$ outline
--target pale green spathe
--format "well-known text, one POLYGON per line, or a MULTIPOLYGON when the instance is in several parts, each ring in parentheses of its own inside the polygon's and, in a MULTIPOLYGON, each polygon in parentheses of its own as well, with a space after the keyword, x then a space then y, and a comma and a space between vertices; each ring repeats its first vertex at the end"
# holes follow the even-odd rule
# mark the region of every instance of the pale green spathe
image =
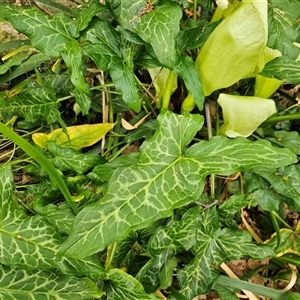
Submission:
POLYGON ((267 0, 256 0, 238 4, 234 10, 226 17, 210 36, 204 45, 196 61, 196 65, 200 73, 205 95, 210 95, 213 91, 230 86, 241 79, 254 73, 256 67, 260 56, 265 48, 267 41, 268 32, 267 27, 267 0))
POLYGON ((241 96, 237 96, 225 94, 220 94, 218 101, 219 105, 221 106, 223 111, 224 123, 220 129, 220 133, 232 138, 239 136, 243 136, 246 137, 252 134, 256 130, 259 125, 276 112, 275 102, 272 100, 263 98, 255 97, 241 96))

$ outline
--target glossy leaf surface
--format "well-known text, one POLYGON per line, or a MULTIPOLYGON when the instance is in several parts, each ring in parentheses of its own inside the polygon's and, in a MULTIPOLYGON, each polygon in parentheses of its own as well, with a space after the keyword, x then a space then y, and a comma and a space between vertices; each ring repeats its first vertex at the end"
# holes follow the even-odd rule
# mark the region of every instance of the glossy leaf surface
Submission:
POLYGON ((292 83, 296 84, 300 82, 300 62, 292 60, 288 57, 282 56, 283 57, 278 57, 267 63, 264 68, 260 74, 261 75, 266 77, 275 78, 279 80, 283 80, 287 82, 288 83, 292 83))
POLYGON ((121 43, 119 33, 107 22, 103 20, 98 20, 93 22, 91 27, 87 33, 87 40, 92 43, 81 47, 84 53, 93 59, 99 69, 105 71, 109 71, 117 90, 121 91, 123 99, 127 103, 129 107, 137 111, 139 110, 141 104, 137 90, 134 75, 133 56, 134 58, 135 50, 131 44, 121 43))
POLYGON ((196 296, 207 292, 210 288, 218 275, 217 267, 224 261, 227 261, 240 258, 249 255, 254 258, 259 259, 274 255, 273 250, 269 247, 260 246, 252 244, 252 237, 248 232, 237 229, 231 229, 227 228, 221 229, 219 217, 215 208, 210 208, 198 216, 198 226, 196 242, 192 249, 195 258, 184 268, 179 273, 179 283, 181 287, 181 292, 190 299, 196 296))
POLYGON ((53 89, 46 87, 35 87, 33 88, 27 88, 23 90, 20 94, 0 103, 2 107, 3 112, 13 115, 19 116, 24 118, 28 122, 34 122, 38 120, 45 120, 49 124, 56 122, 60 120, 60 114, 57 108, 57 102, 56 95, 53 89))
POLYGON ((42 216, 27 216, 23 211, 19 209, 18 205, 13 196, 13 182, 12 173, 9 166, 0 167, 0 204, 1 208, 0 221, 0 263, 13 267, 18 267, 27 270, 44 270, 57 269, 66 274, 83 276, 86 275, 91 276, 94 274, 101 276, 105 274, 104 269, 100 266, 96 257, 83 260, 78 260, 68 259, 57 255, 57 250, 63 239, 49 223, 42 216))
POLYGON ((139 299, 148 300, 156 300, 161 299, 152 294, 146 294, 140 282, 133 277, 119 269, 111 269, 109 272, 109 280, 105 282, 105 288, 106 294, 104 299, 111 300, 109 299, 120 300, 141 300, 139 299))
POLYGON ((289 150, 274 148, 267 142, 251 142, 242 138, 231 140, 221 136, 195 144, 186 150, 187 146, 195 134, 202 126, 202 117, 195 115, 177 115, 167 111, 158 117, 158 128, 154 136, 142 145, 138 163, 130 167, 116 170, 110 180, 106 194, 99 204, 84 208, 76 218, 71 234, 61 248, 61 252, 73 257, 83 257, 103 249, 111 243, 127 235, 130 230, 143 228, 148 226, 156 220, 169 216, 174 209, 197 199, 201 194, 205 181, 206 176, 213 173, 227 175, 259 165, 283 166, 296 161, 296 157, 289 150))
POLYGON ((2 3, 0 7, 0 15, 6 18, 18 31, 23 33, 29 37, 33 46, 47 55, 54 56, 59 56, 61 51, 63 50, 67 42, 75 36, 76 32, 76 28, 74 22, 63 14, 58 14, 53 17, 49 17, 34 6, 27 7, 23 7, 12 5, 2 3))
POLYGON ((54 300, 58 299, 65 300, 88 300, 92 298, 97 298, 102 296, 103 292, 99 290, 96 284, 88 278, 78 278, 71 276, 57 276, 57 274, 47 271, 26 272, 26 271, 18 269, 12 269, 6 266, 0 266, 0 299, 7 300, 13 300, 17 299, 28 300, 34 299, 43 300, 54 300))
POLYGON ((270 0, 269 3, 269 12, 268 16, 269 20, 269 29, 268 46, 274 49, 280 50, 282 54, 292 59, 296 59, 299 54, 300 49, 292 43, 297 39, 299 28, 299 22, 295 21, 299 18, 300 5, 299 1, 289 1, 288 3, 284 1, 270 0))
POLYGON ((176 57, 176 52, 175 43, 177 35, 179 32, 179 23, 182 15, 181 10, 177 3, 169 1, 161 5, 156 5, 156 2, 149 6, 149 0, 141 0, 137 1, 133 0, 110 0, 106 1, 112 10, 113 8, 117 18, 123 27, 135 33, 152 46, 155 53, 162 66, 173 69, 176 57))
POLYGON ((55 167, 62 171, 68 171, 72 170, 78 174, 82 174, 88 171, 97 165, 103 163, 103 159, 99 155, 92 153, 80 153, 80 152, 70 148, 57 146, 53 141, 49 141, 47 144, 49 150, 54 157, 51 161, 55 167))

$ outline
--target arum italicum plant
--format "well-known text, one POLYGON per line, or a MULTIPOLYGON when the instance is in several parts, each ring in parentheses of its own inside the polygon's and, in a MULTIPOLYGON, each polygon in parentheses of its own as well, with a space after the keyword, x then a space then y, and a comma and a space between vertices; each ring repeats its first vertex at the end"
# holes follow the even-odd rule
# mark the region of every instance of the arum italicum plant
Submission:
MULTIPOLYGON (((255 97, 221 95, 218 101, 223 109, 225 123, 220 133, 227 134, 231 137, 240 136, 248 136, 264 121, 269 117, 276 112, 274 101, 267 99, 279 86, 283 82, 273 79, 267 78, 257 75, 263 68, 266 63, 275 57, 282 54, 278 51, 272 50, 266 46, 268 37, 268 22, 267 18, 268 8, 267 0, 245 0, 247 1, 229 3, 228 8, 221 10, 227 6, 219 6, 213 19, 215 21, 222 17, 224 18, 220 24, 209 37, 200 52, 196 60, 196 66, 200 74, 205 96, 209 96, 213 92, 220 89, 229 87, 243 78, 256 77, 255 97), (233 106, 236 108, 234 112, 229 113, 233 106), (243 119, 237 118, 238 115, 243 116, 243 119)), ((189 110, 193 109, 195 104, 191 95, 188 95, 182 106, 183 110, 189 110)))

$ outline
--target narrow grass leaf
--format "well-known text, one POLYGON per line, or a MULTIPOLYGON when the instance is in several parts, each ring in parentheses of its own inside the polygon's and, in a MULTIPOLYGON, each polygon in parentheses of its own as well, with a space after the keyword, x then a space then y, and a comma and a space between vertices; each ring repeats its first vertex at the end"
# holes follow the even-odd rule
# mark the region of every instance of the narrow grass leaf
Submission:
POLYGON ((116 169, 109 182, 107 192, 101 202, 89 207, 84 208, 76 217, 71 234, 61 247, 60 252, 72 257, 84 257, 103 249, 111 243, 125 237, 130 231, 147 227, 157 220, 171 215, 174 209, 197 199, 200 195, 205 184, 205 177, 209 174, 218 174, 227 175, 259 165, 282 166, 287 165, 296 161, 296 156, 286 149, 273 148, 270 143, 264 141, 252 142, 243 138, 232 140, 219 136, 208 141, 204 141, 195 144, 186 150, 186 147, 203 124, 203 117, 198 115, 177 115, 167 111, 158 117, 158 128, 154 136, 142 145, 138 163, 127 168, 116 169))

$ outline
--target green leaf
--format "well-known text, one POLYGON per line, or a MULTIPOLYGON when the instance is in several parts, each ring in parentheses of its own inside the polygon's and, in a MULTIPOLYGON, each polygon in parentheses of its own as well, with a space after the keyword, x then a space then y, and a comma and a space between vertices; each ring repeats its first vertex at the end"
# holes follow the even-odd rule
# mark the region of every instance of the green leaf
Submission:
POLYGON ((33 134, 32 138, 35 143, 42 148, 48 149, 47 141, 54 141, 57 146, 68 147, 77 150, 90 146, 94 144, 100 140, 105 134, 113 128, 115 124, 107 123, 103 123, 99 124, 89 124, 74 126, 67 127, 64 129, 60 128, 56 129, 51 132, 47 134, 41 133, 37 133, 33 134))
POLYGON ((253 204, 252 197, 248 195, 244 195, 240 194, 242 195, 233 195, 226 199, 219 207, 219 208, 218 212, 220 217, 221 223, 228 227, 235 228, 239 227, 238 226, 237 222, 235 221, 233 216, 244 207, 249 205, 253 206, 253 204))
POLYGON ((124 139, 124 142, 127 143, 132 143, 135 141, 143 139, 148 139, 153 136, 153 135, 155 132, 157 124, 157 121, 153 119, 148 121, 147 121, 139 126, 138 127, 138 128, 134 130, 127 133, 124 139))
POLYGON ((149 0, 141 0, 137 1, 133 0, 121 0, 117 1, 113 0, 108 0, 107 4, 110 8, 110 10, 114 10, 116 17, 122 26, 127 29, 134 32, 146 42, 151 44, 156 55, 162 65, 172 70, 174 66, 176 58, 176 51, 175 44, 177 35, 179 32, 179 25, 182 15, 180 7, 177 3, 169 1, 160 5, 149 6, 149 0))
POLYGON ((166 261, 166 262, 159 273, 160 283, 160 287, 161 289, 165 289, 172 285, 173 279, 174 270, 177 265, 177 261, 176 258, 173 258, 166 261))
POLYGON ((53 141, 47 141, 48 149, 54 157, 51 161, 56 168, 62 171, 73 171, 79 174, 83 174, 97 165, 103 163, 103 159, 99 155, 92 153, 82 153, 71 148, 57 146, 53 141))
POLYGON ((0 263, 14 267, 18 267, 27 270, 42 270, 57 269, 65 274, 83 276, 105 276, 105 271, 99 264, 97 257, 90 257, 84 260, 77 260, 69 259, 57 255, 57 248, 62 244, 63 239, 49 223, 41 216, 27 216, 23 211, 19 209, 13 195, 13 176, 9 165, 0 168, 0 206, 1 210, 0 221, 0 263))
POLYGON ((289 57, 291 59, 295 59, 299 56, 300 49, 292 43, 296 41, 298 35, 299 27, 299 21, 297 24, 297 19, 299 18, 300 4, 298 0, 289 0, 285 1, 269 0, 269 14, 268 12, 269 23, 268 46, 274 49, 277 49, 281 51, 282 55, 289 57))
POLYGON ((296 210, 300 210, 300 185, 299 181, 300 171, 298 165, 293 165, 276 170, 268 168, 257 167, 253 168, 253 172, 261 176, 267 180, 271 185, 274 190, 278 193, 286 197, 285 202, 291 206, 290 209, 294 208, 296 210))
POLYGON ((88 179, 101 183, 107 181, 109 181, 111 177, 116 169, 129 167, 134 165, 137 164, 138 160, 138 153, 131 152, 130 154, 117 157, 116 159, 111 162, 109 162, 104 164, 100 164, 93 169, 88 175, 88 179))
POLYGON ((167 288, 170 284, 168 286, 164 286, 169 279, 163 275, 166 270, 170 271, 170 265, 166 266, 164 265, 171 263, 176 254, 190 249, 195 244, 196 240, 197 218, 202 209, 201 207, 194 207, 185 212, 181 220, 173 222, 167 227, 159 227, 152 235, 148 244, 148 251, 152 259, 143 268, 138 274, 137 277, 147 290, 156 290, 159 286, 162 288, 167 288), (163 276, 164 283, 161 281, 163 276), (154 278, 157 278, 155 282, 154 278))
POLYGON ((173 222, 170 226, 166 227, 159 227, 155 233, 152 236, 148 244, 148 251, 152 258, 156 258, 159 256, 165 256, 165 261, 170 257, 175 255, 180 252, 188 250, 195 244, 196 240, 197 216, 201 213, 202 209, 201 207, 194 207, 185 212, 181 220, 173 222))
POLYGON ((104 12, 108 11, 106 6, 100 3, 96 0, 91 0, 83 5, 80 6, 80 7, 73 11, 75 14, 76 32, 76 36, 78 36, 80 31, 81 31, 86 28, 89 24, 93 17, 102 12, 104 12))
POLYGON ((209 36, 218 25, 219 25, 220 21, 218 21, 209 24, 203 27, 196 27, 189 29, 185 31, 180 31, 177 38, 178 48, 182 50, 189 50, 194 49, 200 47, 202 47, 205 42, 209 36))
POLYGON ((300 82, 300 62, 296 61, 293 60, 285 56, 281 56, 274 59, 267 63, 264 68, 259 74, 263 76, 271 78, 275 78, 279 80, 283 80, 288 83, 295 84, 296 84, 300 82))
POLYGON ((260 206, 263 210, 270 211, 278 212, 280 204, 284 202, 285 198, 280 195, 275 191, 271 189, 263 188, 265 189, 258 189, 256 190, 252 193, 253 205, 256 204, 260 206))
POLYGON ((98 298, 104 294, 91 279, 85 278, 79 278, 63 275, 57 276, 57 274, 47 271, 26 272, 26 271, 18 269, 12 269, 6 266, 0 266, 0 299, 18 299, 27 300, 31 299, 46 300, 52 300, 56 299, 67 300, 88 300, 92 298, 98 298))
POLYGON ((59 56, 61 51, 65 48, 66 43, 76 35, 76 28, 73 21, 62 14, 57 14, 53 17, 48 16, 34 6, 23 7, 12 5, 2 3, 0 7, 0 15, 6 18, 12 24, 15 29, 29 37, 33 46, 47 55, 52 56, 59 56))
POLYGON ((213 287, 213 288, 217 293, 221 300, 238 300, 240 299, 236 294, 234 291, 234 289, 228 286, 223 286, 216 284, 213 287))
POLYGON ((176 63, 173 72, 178 75, 183 79, 187 89, 192 96, 199 110, 202 110, 203 108, 205 97, 203 91, 202 85, 199 76, 199 72, 198 72, 194 63, 190 57, 181 55, 177 57, 176 63))
POLYGON ((82 71, 83 65, 83 59, 81 49, 78 44, 76 40, 73 39, 67 43, 65 49, 61 53, 63 59, 66 64, 71 71, 71 76, 70 78, 76 89, 73 93, 77 102, 81 109, 83 115, 87 115, 91 106, 90 93, 90 89, 88 84, 86 83, 84 75, 82 71))
POLYGON ((119 269, 110 269, 109 272, 109 280, 105 282, 105 289, 106 295, 105 299, 110 300, 110 299, 119 300, 156 300, 160 299, 153 294, 146 294, 140 282, 133 277, 119 269))
POLYGON ((260 246, 253 244, 251 235, 247 231, 225 228, 221 230, 219 218, 215 208, 210 208, 198 216, 198 226, 196 242, 192 249, 192 251, 195 256, 193 260, 184 268, 179 272, 178 276, 179 284, 181 288, 181 292, 190 299, 198 295, 208 292, 218 275, 217 267, 223 262, 229 260, 238 259, 244 256, 250 256, 256 259, 261 259, 265 257, 269 257, 274 255, 273 251, 270 247, 260 246))
POLYGON ((242 96, 238 96, 226 94, 220 94, 218 100, 219 105, 222 107, 224 122, 220 129, 220 133, 232 138, 238 136, 242 136, 246 137, 252 134, 257 128, 257 127, 272 115, 276 113, 276 108, 275 103, 273 100, 256 97, 242 96))
POLYGON ((19 94, 2 103, 2 109, 5 113, 22 117, 28 122, 34 122, 40 120, 45 120, 49 124, 56 122, 60 120, 60 114, 57 108, 57 102, 56 95, 53 89, 46 87, 34 87, 25 89, 19 94))
POLYGON ((37 213, 38 214, 46 219, 49 223, 53 225, 60 234, 69 234, 71 230, 72 224, 75 218, 75 215, 73 211, 68 206, 66 202, 64 202, 59 205, 49 204, 45 206, 42 206, 39 202, 35 201, 33 205, 34 209, 37 213))
POLYGON ((63 59, 66 64, 71 71, 71 76, 70 78, 75 87, 81 92, 86 92, 85 83, 85 79, 82 71, 83 63, 83 59, 82 55, 81 50, 76 40, 72 39, 66 44, 65 48, 61 53, 63 59))
MULTIPOLYGON (((14 67, 11 68, 9 73, 6 73, 2 75, 0 75, 0 84, 10 81, 15 78, 38 67, 43 63, 47 62, 51 62, 51 57, 47 56, 42 53, 37 53, 32 55, 31 55, 28 59, 21 64, 21 65, 14 67)), ((0 9, 1 11, 1 7, 0 5, 0 9)))
POLYGON ((75 97, 76 101, 76 102, 79 106, 83 115, 87 115, 91 106, 90 89, 88 84, 86 82, 84 90, 85 88, 85 91, 84 92, 80 92, 78 89, 74 89, 72 92, 75 97))
POLYGON ((300 137, 298 132, 294 131, 289 131, 281 130, 279 131, 274 131, 273 136, 274 134, 274 138, 266 138, 270 141, 281 147, 287 148, 296 154, 300 154, 300 137))
POLYGON ((267 241, 266 244, 274 249, 275 252, 277 257, 279 257, 283 255, 288 253, 292 253, 297 255, 300 256, 300 243, 299 232, 299 228, 298 228, 294 231, 286 228, 282 228, 281 230, 280 228, 280 240, 281 242, 278 246, 278 240, 276 234, 273 235, 270 240, 267 241))
POLYGON ((115 85, 117 90, 121 92, 124 100, 128 106, 136 111, 139 111, 141 103, 139 97, 135 81, 133 60, 134 52, 133 45, 125 43, 120 44, 120 37, 116 30, 107 22, 103 20, 96 20, 86 34, 88 39, 92 44, 85 45, 81 48, 85 54, 93 59, 99 69, 105 71, 109 72, 115 85))
POLYGON ((198 115, 177 115, 167 111, 158 117, 158 128, 154 136, 142 145, 138 163, 129 167, 116 170, 110 180, 106 194, 100 203, 83 209, 78 215, 75 220, 71 235, 61 247, 61 252, 72 257, 83 257, 104 249, 107 245, 124 237, 132 230, 145 228, 157 220, 171 215, 173 210, 199 198, 205 183, 205 177, 209 174, 216 174, 227 175, 259 165, 282 166, 295 162, 297 157, 286 149, 273 148, 269 142, 262 141, 252 142, 243 138, 239 138, 232 140, 220 136, 195 144, 186 150, 186 147, 203 124, 203 117, 198 115))

